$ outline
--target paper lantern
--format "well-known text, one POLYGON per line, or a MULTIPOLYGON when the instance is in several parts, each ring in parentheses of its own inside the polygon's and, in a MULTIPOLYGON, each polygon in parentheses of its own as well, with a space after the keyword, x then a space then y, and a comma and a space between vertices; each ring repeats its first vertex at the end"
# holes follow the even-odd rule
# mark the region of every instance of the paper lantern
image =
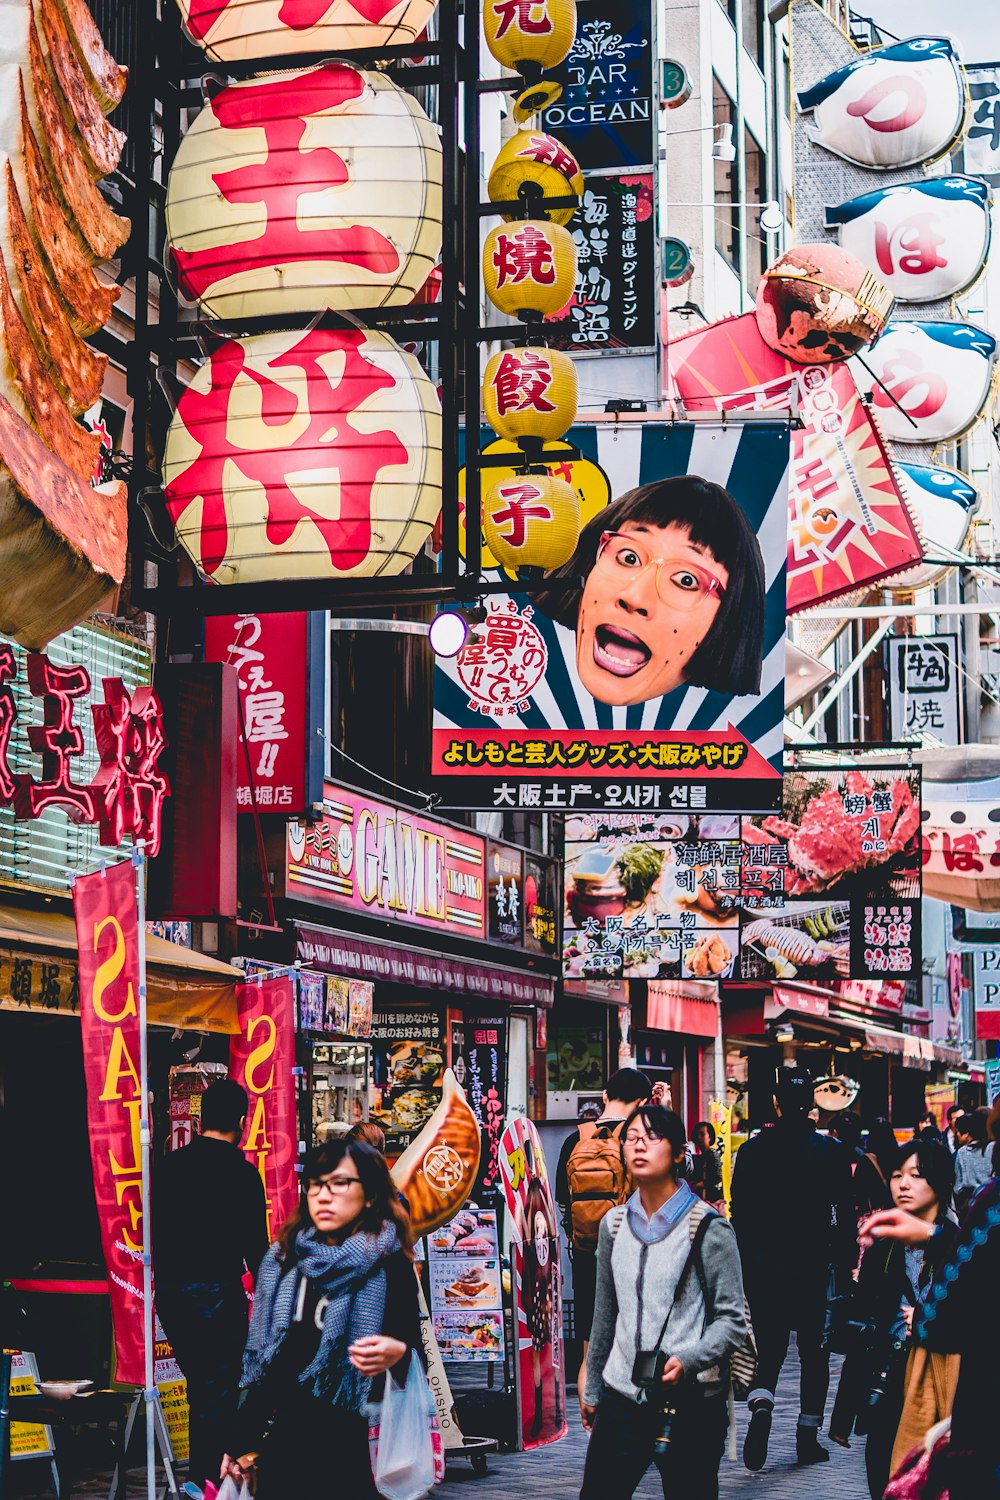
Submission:
MULTIPOLYGON (((556 198, 574 194, 581 198, 584 191, 584 180, 578 163, 570 151, 556 138, 541 131, 521 130, 507 140, 493 164, 488 181, 489 198, 491 202, 516 201, 522 182, 534 182, 548 198, 556 198)), ((550 219, 557 224, 568 224, 576 209, 545 210, 550 219)), ((509 222, 512 216, 504 213, 503 218, 509 222)))
POLYGON ((577 20, 575 0, 483 0, 483 25, 486 44, 491 55, 503 65, 519 72, 554 68, 566 59, 575 40, 577 20))
POLYGON ((413 559, 437 520, 441 504, 441 414, 436 390, 415 360, 379 331, 317 328, 221 341, 180 399, 168 435, 162 469, 167 507, 181 541, 205 579, 217 583, 324 577, 335 578, 398 574, 413 559))
POLYGON ((768 267, 757 288, 756 317, 761 336, 770 348, 801 364, 821 364, 850 357, 881 334, 892 307, 892 298, 886 287, 854 256, 832 244, 806 244, 792 247, 768 267))
POLYGON ((562 437, 577 417, 578 381, 575 365, 567 354, 545 348, 524 347, 503 351, 492 356, 486 367, 483 384, 483 402, 486 419, 499 436, 514 440, 524 437, 536 437, 549 442, 562 437))
POLYGON ((412 43, 418 38, 435 10, 435 0, 309 0, 178 0, 184 27, 191 40, 213 58, 224 62, 310 53, 331 56, 361 48, 412 43))
POLYGON ((483 494, 483 532, 488 549, 503 567, 513 569, 532 567, 548 571, 560 566, 572 556, 580 532, 580 511, 575 493, 570 485, 547 474, 525 474, 494 482, 483 494))
POLYGON ((181 143, 168 182, 166 216, 168 253, 180 287, 208 316, 225 320, 404 304, 412 300, 439 259, 442 241, 441 149, 437 131, 414 99, 384 76, 340 61, 299 71, 260 76, 227 86, 206 105, 181 143))
POLYGON ((572 297, 576 281, 577 257, 573 237, 566 228, 545 221, 525 220, 495 228, 487 235, 483 255, 483 274, 487 296, 500 311, 514 317, 557 314, 563 310, 572 297))

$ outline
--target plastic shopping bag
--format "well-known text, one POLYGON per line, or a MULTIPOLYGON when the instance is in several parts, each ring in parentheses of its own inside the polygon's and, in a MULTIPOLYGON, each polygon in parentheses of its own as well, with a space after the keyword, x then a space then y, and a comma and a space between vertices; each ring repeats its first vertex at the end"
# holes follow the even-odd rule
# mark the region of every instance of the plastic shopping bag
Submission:
POLYGON ((249 1488, 245 1480, 238 1486, 232 1477, 227 1475, 218 1490, 216 1496, 216 1500, 251 1500, 249 1488))
POLYGON ((375 1487, 386 1500, 419 1500, 428 1493, 435 1483, 435 1469, 431 1425, 433 1405, 425 1374, 418 1358, 412 1355, 406 1385, 399 1390, 390 1373, 386 1375, 385 1392, 381 1405, 374 1473, 375 1487))

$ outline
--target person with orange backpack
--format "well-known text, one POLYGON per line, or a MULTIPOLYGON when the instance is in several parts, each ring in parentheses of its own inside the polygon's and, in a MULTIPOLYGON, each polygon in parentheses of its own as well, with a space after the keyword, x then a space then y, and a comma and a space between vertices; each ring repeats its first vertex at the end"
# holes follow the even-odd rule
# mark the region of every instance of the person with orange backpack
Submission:
POLYGON ((583 1121, 568 1137, 561 1150, 555 1177, 555 1196, 560 1208, 572 1262, 575 1323, 578 1335, 583 1341, 583 1361, 578 1379, 578 1392, 583 1390, 591 1324, 593 1319, 596 1287, 596 1255, 601 1221, 611 1209, 625 1203, 633 1190, 622 1158, 620 1134, 623 1124, 638 1104, 650 1100, 653 1088, 647 1075, 636 1069, 622 1068, 608 1078, 603 1094, 603 1110, 597 1121, 583 1121))

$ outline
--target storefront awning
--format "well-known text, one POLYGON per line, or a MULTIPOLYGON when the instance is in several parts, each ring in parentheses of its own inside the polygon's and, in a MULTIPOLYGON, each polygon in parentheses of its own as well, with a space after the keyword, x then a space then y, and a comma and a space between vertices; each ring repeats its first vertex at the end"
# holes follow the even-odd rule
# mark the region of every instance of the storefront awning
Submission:
POLYGON ((552 1006, 555 980, 548 976, 507 968, 493 961, 482 964, 425 950, 399 946, 296 922, 296 957, 306 966, 326 972, 408 986, 412 988, 517 1005, 552 1006))
POLYGON ((705 1038, 714 1038, 718 1032, 720 1009, 718 995, 718 985, 712 982, 686 981, 662 981, 650 980, 648 984, 647 1023, 649 1029, 705 1038))
MULTIPOLYGON (((0 1010, 74 1014, 79 1012, 76 932, 72 916, 53 910, 38 911, 0 904, 0 1010)), ((210 957, 150 935, 146 936, 148 1013, 150 1024, 231 1034, 237 1033, 235 985, 244 978, 237 969, 210 957)))

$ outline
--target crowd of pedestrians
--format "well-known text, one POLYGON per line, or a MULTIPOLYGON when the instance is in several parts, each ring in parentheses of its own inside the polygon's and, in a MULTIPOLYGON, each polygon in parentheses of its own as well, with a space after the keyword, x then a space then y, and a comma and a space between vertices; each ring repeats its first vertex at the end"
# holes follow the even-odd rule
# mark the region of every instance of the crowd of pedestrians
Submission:
MULTIPOLYGON (((801 1467, 836 1462, 836 1449, 863 1442, 871 1500, 1000 1500, 1000 1450, 992 1312, 1000 1270, 1000 1109, 948 1112, 946 1130, 924 1116, 902 1146, 889 1122, 844 1112, 821 1130, 814 1120, 813 1081, 805 1069, 785 1066, 776 1074, 772 1122, 753 1132, 736 1153, 728 1210, 715 1129, 701 1120, 690 1131, 642 1072, 624 1068, 608 1080, 600 1114, 570 1133, 559 1160, 555 1185, 572 1258, 576 1324, 585 1352, 577 1383, 581 1418, 590 1435, 580 1500, 629 1500, 652 1464, 670 1500, 717 1500, 719 1466, 731 1426, 734 1390, 750 1405, 742 1462, 752 1471, 765 1469, 779 1375, 794 1333, 801 1367, 795 1455, 801 1467), (838 1388, 823 1443, 832 1351, 844 1355, 838 1388)), ((409 1212, 394 1188, 376 1128, 361 1127, 305 1156, 300 1207, 268 1246, 261 1183, 238 1149, 248 1103, 241 1087, 224 1079, 202 1096, 203 1134, 158 1165, 154 1265, 159 1313, 188 1383, 192 1433, 188 1493, 197 1496, 228 1476, 263 1499, 301 1493, 334 1461, 345 1495, 378 1497, 369 1451, 368 1407, 389 1380, 404 1387, 412 1360, 423 1360, 409 1212), (221 1225, 214 1237, 190 1234, 188 1224, 221 1225), (255 1290, 248 1329, 246 1295, 255 1290)))

